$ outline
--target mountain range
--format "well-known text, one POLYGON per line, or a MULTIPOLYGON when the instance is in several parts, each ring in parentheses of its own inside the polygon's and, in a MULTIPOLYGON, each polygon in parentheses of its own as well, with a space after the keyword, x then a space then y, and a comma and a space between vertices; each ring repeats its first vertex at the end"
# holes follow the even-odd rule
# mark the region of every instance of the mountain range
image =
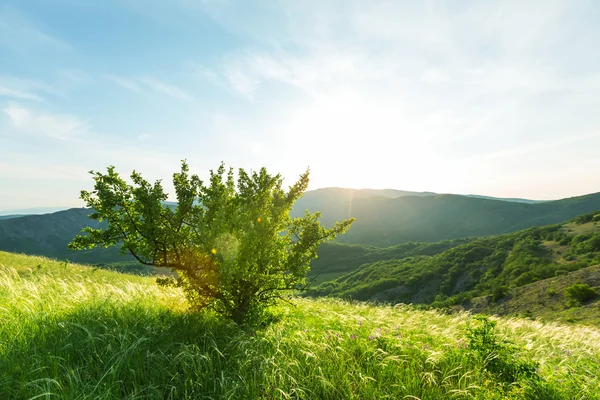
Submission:
MULTIPOLYGON (((458 195, 440 195, 428 192, 414 192, 394 190, 360 190, 336 188, 307 191, 297 202, 292 212, 293 216, 303 215, 305 209, 322 212, 322 222, 327 225, 349 217, 358 218, 351 230, 337 241, 341 243, 358 244, 374 247, 389 247, 411 242, 435 242, 469 237, 497 235, 521 229, 566 221, 578 215, 600 209, 600 193, 560 200, 534 203, 458 195)), ((0 250, 40 255, 82 263, 99 264, 119 262, 130 262, 131 258, 121 255, 116 248, 71 252, 66 249, 66 244, 86 226, 98 226, 86 216, 91 212, 81 207, 47 214, 23 216, 0 220, 0 250)), ((324 245, 320 257, 316 262, 325 265, 333 259, 348 258, 348 252, 341 256, 339 251, 328 252, 324 245)), ((377 251, 372 251, 369 260, 377 259, 377 251)))
POLYGON ((339 238, 339 242, 380 246, 390 246, 409 241, 433 242, 464 237, 494 235, 513 232, 521 229, 566 221, 578 215, 600 209, 600 193, 592 194, 560 200, 540 202, 504 200, 475 196, 460 195, 385 191, 360 191, 348 189, 330 188, 309 192, 295 204, 292 215, 301 216, 307 208, 310 212, 322 211, 322 222, 326 225, 331 225, 337 221, 352 217, 357 219, 351 230, 339 238))

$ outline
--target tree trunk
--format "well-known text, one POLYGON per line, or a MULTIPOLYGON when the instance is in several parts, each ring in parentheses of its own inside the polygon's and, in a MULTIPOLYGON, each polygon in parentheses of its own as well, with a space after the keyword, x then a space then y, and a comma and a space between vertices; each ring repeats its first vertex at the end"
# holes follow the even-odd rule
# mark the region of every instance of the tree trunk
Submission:
POLYGON ((232 313, 232 319, 238 326, 244 323, 249 310, 250 300, 249 296, 243 296, 238 302, 232 313))

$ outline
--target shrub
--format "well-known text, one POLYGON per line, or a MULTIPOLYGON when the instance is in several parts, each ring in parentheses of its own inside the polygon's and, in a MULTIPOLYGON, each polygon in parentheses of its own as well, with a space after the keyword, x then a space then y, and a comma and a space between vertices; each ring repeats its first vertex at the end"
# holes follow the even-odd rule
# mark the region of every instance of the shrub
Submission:
POLYGON ((72 249, 86 249, 98 246, 121 246, 121 252, 130 254, 144 265, 171 268, 176 274, 175 284, 182 288, 191 306, 197 309, 209 307, 238 323, 266 321, 265 309, 304 286, 310 262, 317 257, 316 250, 322 242, 333 239, 351 227, 353 218, 328 229, 319 223, 320 213, 306 213, 304 217, 291 219, 289 213, 295 201, 301 197, 308 185, 308 170, 286 193, 282 188, 282 176, 268 174, 265 168, 250 174, 239 168, 236 184, 233 169, 226 170, 223 163, 216 172, 210 171, 210 180, 206 186, 196 175, 190 175, 187 163, 183 160, 181 171, 173 175, 173 184, 177 199, 176 207, 165 206, 167 196, 160 181, 151 184, 135 171, 131 174, 132 185, 125 182, 111 165, 106 174, 91 172, 95 183, 93 192, 81 191, 81 197, 92 210, 91 219, 106 222, 106 228, 97 229, 87 228, 68 245, 72 249))
POLYGON ((577 224, 582 224, 587 223, 592 221, 596 221, 600 220, 600 215, 599 211, 594 211, 594 212, 578 216, 571 221, 577 224))
POLYGON ((593 288, 586 284, 577 283, 570 286, 565 289, 565 296, 569 299, 568 304, 570 306, 576 306, 586 302, 595 298, 597 294, 593 288))
POLYGON ((507 286, 495 286, 492 290, 492 301, 495 303, 505 297, 509 289, 507 286))
POLYGON ((478 315, 472 318, 478 323, 474 326, 468 325, 466 329, 466 336, 469 341, 468 348, 474 357, 483 363, 485 369, 489 372, 497 376, 499 380, 506 382, 515 382, 523 378, 537 378, 536 368, 538 364, 532 361, 522 358, 518 356, 518 347, 511 342, 498 336, 496 332, 496 322, 491 320, 486 315, 478 315))

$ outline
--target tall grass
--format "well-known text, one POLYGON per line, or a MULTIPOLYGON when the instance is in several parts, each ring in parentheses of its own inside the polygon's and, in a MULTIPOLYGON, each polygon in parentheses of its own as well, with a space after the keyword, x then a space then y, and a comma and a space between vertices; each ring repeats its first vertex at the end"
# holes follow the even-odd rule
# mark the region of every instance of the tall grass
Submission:
POLYGON ((498 319, 499 332, 515 341, 522 348, 518 357, 539 363, 537 378, 507 382, 485 368, 485 362, 474 358, 466 345, 465 328, 471 319, 468 314, 447 315, 413 310, 408 307, 383 307, 339 301, 298 299, 281 309, 282 320, 261 331, 243 330, 205 314, 188 314, 182 295, 176 289, 159 287, 150 279, 0 252, 0 399, 374 399, 600 399, 600 330, 589 327, 557 325, 518 319, 498 319))

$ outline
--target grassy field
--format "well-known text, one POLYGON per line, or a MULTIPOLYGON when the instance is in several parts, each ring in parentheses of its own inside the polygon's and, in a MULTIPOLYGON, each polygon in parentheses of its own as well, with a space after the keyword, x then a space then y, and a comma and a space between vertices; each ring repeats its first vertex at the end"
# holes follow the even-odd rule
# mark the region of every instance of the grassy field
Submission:
POLYGON ((152 279, 0 252, 0 399, 391 399, 600 399, 600 330, 592 327, 538 322, 525 319, 496 319, 498 333, 513 340, 518 346, 517 355, 509 360, 499 352, 498 357, 478 358, 466 332, 467 325, 477 326, 469 314, 444 315, 431 311, 417 311, 406 306, 388 307, 331 300, 298 299, 280 309, 283 319, 260 331, 244 330, 219 320, 208 313, 194 314, 186 312, 186 305, 177 289, 157 287, 152 279), (537 363, 534 376, 511 379, 492 367, 505 361, 537 363))

